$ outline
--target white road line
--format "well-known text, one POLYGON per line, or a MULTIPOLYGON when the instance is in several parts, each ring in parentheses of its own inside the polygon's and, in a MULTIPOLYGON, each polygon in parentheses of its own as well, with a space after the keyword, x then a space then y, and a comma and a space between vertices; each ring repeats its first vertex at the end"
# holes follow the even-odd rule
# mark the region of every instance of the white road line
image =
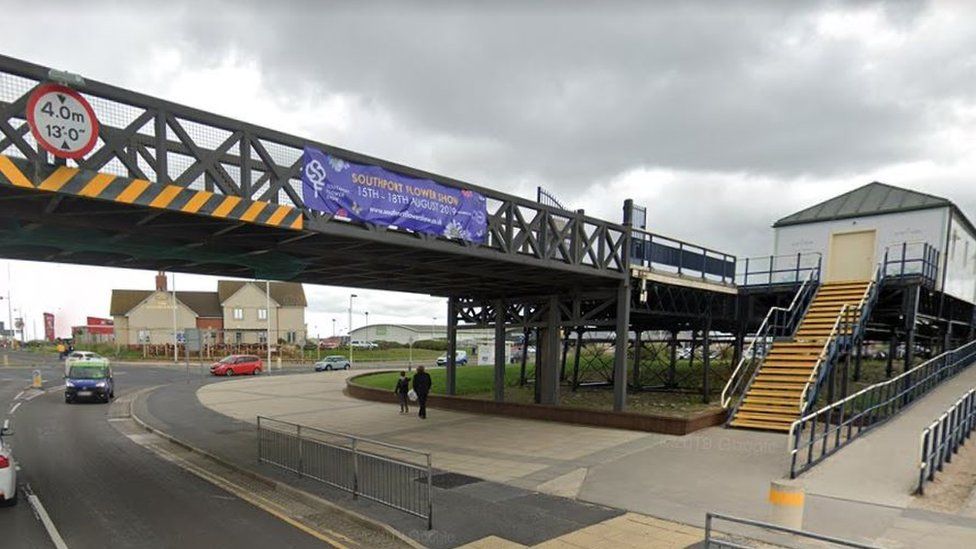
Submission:
POLYGON ((22 397, 24 393, 24 391, 21 391, 16 395, 14 400, 20 400, 22 397))
POLYGON ((21 406, 22 402, 18 402, 14 404, 14 406, 10 409, 9 414, 11 415, 15 413, 17 409, 21 406))
POLYGON ((28 500, 42 522, 52 542, 57 549, 67 549, 67 546, 50 517, 37 496, 33 494, 29 494, 28 500))

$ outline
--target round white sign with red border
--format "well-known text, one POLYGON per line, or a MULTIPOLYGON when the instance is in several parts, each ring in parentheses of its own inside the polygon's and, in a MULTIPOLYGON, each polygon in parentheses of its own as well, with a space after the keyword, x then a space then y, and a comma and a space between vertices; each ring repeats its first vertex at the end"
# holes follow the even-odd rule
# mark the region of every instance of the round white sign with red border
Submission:
POLYGON ((66 86, 53 83, 46 83, 37 87, 29 98, 26 110, 26 118, 32 134, 42 147, 55 156, 63 158, 77 159, 82 157, 93 149, 98 137, 99 124, 91 105, 76 91, 66 86))

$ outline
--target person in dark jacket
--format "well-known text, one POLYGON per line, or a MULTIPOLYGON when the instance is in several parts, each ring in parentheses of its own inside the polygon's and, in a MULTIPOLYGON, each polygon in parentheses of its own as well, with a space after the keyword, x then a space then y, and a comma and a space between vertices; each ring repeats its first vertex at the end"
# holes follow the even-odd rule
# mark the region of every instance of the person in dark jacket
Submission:
POLYGON ((413 378, 412 384, 418 400, 419 408, 419 417, 426 420, 426 402, 428 394, 431 388, 432 382, 430 375, 425 370, 423 365, 417 367, 417 372, 413 378))
POLYGON ((406 377, 406 372, 401 371, 399 379, 398 378, 394 392, 398 397, 400 405, 400 413, 403 414, 409 413, 409 407, 408 405, 409 401, 408 394, 410 387, 410 378, 406 377))

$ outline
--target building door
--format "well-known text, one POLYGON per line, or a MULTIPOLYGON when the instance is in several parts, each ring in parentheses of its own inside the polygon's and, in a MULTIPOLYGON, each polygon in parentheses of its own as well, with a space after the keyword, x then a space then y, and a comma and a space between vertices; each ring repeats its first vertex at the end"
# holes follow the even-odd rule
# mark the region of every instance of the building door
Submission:
POLYGON ((861 281, 871 279, 875 268, 875 249, 876 231, 872 229, 863 231, 836 233, 831 234, 828 256, 828 264, 825 282, 857 280, 861 281))

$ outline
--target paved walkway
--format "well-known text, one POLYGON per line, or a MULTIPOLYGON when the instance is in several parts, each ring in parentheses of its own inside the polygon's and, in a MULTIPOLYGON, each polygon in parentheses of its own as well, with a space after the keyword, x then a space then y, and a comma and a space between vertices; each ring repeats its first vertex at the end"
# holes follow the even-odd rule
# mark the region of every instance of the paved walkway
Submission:
MULTIPOLYGON (((432 451, 436 467, 486 479, 525 489, 567 497, 702 527, 706 510, 761 520, 769 519, 767 496, 770 480, 783 478, 788 469, 787 439, 783 434, 711 428, 683 437, 579 426, 431 409, 429 420, 398 414, 396 406, 353 399, 343 394, 347 372, 237 380, 205 386, 196 394, 202 404, 222 414, 253 424, 257 415, 346 432, 432 451)), ((863 542, 884 541, 885 546, 901 547, 922 546, 920 533, 941 529, 951 533, 943 546, 976 546, 976 519, 907 508, 912 497, 904 495, 896 506, 888 495, 904 488, 870 480, 858 491, 859 473, 847 478, 847 491, 835 489, 833 473, 824 473, 808 483, 805 529, 863 542)), ((817 467, 825 467, 853 449, 855 457, 843 461, 870 464, 857 457, 856 445, 870 445, 880 429, 817 467)), ((950 382, 957 383, 976 375, 975 369, 950 382)), ((900 452, 915 455, 915 444, 910 444, 900 452)), ((924 416, 923 402, 910 413, 924 416)), ((917 437, 917 428, 908 437, 917 437)))

